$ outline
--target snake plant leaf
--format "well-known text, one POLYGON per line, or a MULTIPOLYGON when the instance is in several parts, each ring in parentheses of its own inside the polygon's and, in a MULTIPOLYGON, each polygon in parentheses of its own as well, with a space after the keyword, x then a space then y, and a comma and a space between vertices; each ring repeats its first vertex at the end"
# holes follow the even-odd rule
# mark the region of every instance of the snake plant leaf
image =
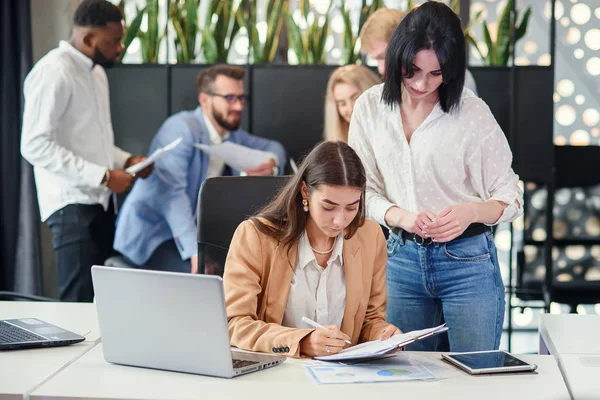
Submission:
POLYGON ((519 40, 525 36, 527 30, 528 24, 531 14, 531 7, 528 7, 526 10, 520 23, 516 29, 515 34, 515 42, 519 40))
POLYGON ((482 60, 485 60, 486 56, 484 55, 482 51, 479 47, 477 42, 472 36, 469 32, 465 36, 466 42, 474 46, 475 48, 482 60))
POLYGON ((198 32, 198 17, 197 13, 199 4, 196 0, 185 0, 184 6, 186 13, 185 23, 186 23, 185 29, 186 33, 186 37, 188 56, 190 61, 194 53, 196 41, 196 37, 198 32))
POLYGON ((288 37, 290 45, 292 49, 296 55, 298 59, 299 64, 306 64, 305 53, 303 44, 302 35, 300 29, 294 20, 290 12, 286 10, 284 14, 285 21, 288 33, 288 37))
POLYGON ((148 56, 149 58, 147 62, 153 63, 157 63, 158 49, 158 39, 159 35, 158 18, 158 11, 159 7, 158 0, 147 0, 146 6, 147 10, 148 24, 148 56))
POLYGON ((202 43, 204 51, 204 55, 208 63, 214 63, 218 62, 218 58, 219 56, 218 51, 218 47, 214 37, 205 29, 202 36, 202 43))
POLYGON ((126 29, 125 36, 123 40, 123 50, 121 56, 122 61, 127 52, 128 47, 129 47, 133 40, 138 35, 140 28, 144 15, 146 9, 145 7, 142 9, 137 11, 137 15, 136 16, 126 29))
POLYGON ((512 18, 512 9, 514 4, 514 0, 508 0, 500 16, 497 30, 496 41, 496 50, 493 65, 506 65, 510 56, 511 48, 512 18))
POLYGON ((300 0, 302 16, 306 19, 307 18, 310 11, 310 4, 309 0, 300 0))
POLYGON ((276 0, 273 7, 273 10, 267 21, 267 35, 263 52, 264 52, 264 57, 266 62, 272 62, 275 56, 283 23, 282 12, 288 8, 288 0, 276 0))
POLYGON ((485 58, 484 58, 488 66, 489 65, 495 65, 495 45, 491 38, 491 36, 486 22, 483 23, 483 28, 484 40, 488 50, 485 58))

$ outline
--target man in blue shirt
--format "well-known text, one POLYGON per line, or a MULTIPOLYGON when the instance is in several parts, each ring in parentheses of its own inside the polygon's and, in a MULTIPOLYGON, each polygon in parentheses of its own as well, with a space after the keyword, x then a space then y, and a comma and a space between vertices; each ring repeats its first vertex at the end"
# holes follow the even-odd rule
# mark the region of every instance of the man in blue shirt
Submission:
POLYGON ((156 161, 153 175, 146 180, 137 181, 124 203, 118 216, 114 246, 129 261, 142 268, 194 273, 198 271, 196 210, 199 188, 206 178, 228 175, 276 175, 282 173, 286 158, 284 149, 278 142, 254 136, 239 128, 245 100, 243 80, 245 71, 242 67, 227 65, 215 65, 201 72, 197 77, 199 106, 193 111, 183 111, 172 116, 163 123, 151 144, 150 153, 182 137, 181 143, 156 161), (235 171, 218 159, 210 156, 194 146, 198 144, 215 145, 226 141, 272 153, 273 157, 259 166, 243 171, 235 171))

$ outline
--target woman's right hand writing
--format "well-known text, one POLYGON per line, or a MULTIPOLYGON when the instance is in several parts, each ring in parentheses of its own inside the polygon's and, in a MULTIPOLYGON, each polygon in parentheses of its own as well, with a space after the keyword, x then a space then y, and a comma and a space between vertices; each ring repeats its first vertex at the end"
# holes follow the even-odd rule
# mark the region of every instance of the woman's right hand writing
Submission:
POLYGON ((335 354, 342 350, 346 345, 345 340, 350 340, 350 337, 344 333, 335 325, 326 325, 327 330, 321 329, 316 329, 300 341, 300 353, 309 357, 320 356, 335 354))

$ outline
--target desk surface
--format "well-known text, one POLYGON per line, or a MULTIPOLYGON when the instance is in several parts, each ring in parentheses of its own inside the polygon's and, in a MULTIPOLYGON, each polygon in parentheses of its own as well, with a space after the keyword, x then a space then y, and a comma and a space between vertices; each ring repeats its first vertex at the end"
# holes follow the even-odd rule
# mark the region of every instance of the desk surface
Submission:
POLYGON ((100 338, 100 334, 95 307, 94 303, 72 303, 50 302, 8 301, 0 301, 0 319, 32 318, 37 318, 49 323, 68 330, 86 337, 86 341, 95 342, 100 338))
POLYGON ((62 347, 9 351, 0 352, 0 399, 22 399, 24 394, 32 389, 59 371, 80 355, 95 345, 95 342, 83 342, 78 344, 62 347))
POLYGON ((600 385, 598 381, 600 377, 600 355, 563 354, 557 359, 573 399, 578 400, 596 400, 600 398, 600 385))
POLYGON ((547 346, 550 353, 556 356, 563 354, 600 354, 600 340, 598 340, 600 329, 600 315, 561 314, 561 315, 545 314, 541 315, 539 332, 542 338, 547 346))
POLYGON ((455 369, 441 360, 439 353, 418 353, 448 372, 450 377, 432 382, 409 382, 366 384, 317 385, 304 370, 305 361, 289 359, 280 366, 231 379, 226 379, 116 365, 105 362, 102 353, 102 343, 98 345, 30 394, 30 399, 60 398, 145 399, 202 398, 283 399, 327 399, 338 398, 363 400, 372 397, 375 391, 378 398, 419 398, 468 399, 568 399, 569 395, 554 358, 550 356, 520 356, 526 360, 539 365, 538 374, 515 374, 480 376, 472 376, 455 369))

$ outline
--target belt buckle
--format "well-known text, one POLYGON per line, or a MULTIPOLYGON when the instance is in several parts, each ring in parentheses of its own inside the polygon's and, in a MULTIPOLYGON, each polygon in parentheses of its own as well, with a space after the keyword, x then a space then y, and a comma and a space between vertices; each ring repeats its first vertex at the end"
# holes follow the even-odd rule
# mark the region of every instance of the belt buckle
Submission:
POLYGON ((434 242, 432 238, 423 238, 416 234, 414 234, 413 237, 413 241, 419 246, 427 246, 434 242), (417 238, 418 238, 422 241, 420 243, 417 238))

